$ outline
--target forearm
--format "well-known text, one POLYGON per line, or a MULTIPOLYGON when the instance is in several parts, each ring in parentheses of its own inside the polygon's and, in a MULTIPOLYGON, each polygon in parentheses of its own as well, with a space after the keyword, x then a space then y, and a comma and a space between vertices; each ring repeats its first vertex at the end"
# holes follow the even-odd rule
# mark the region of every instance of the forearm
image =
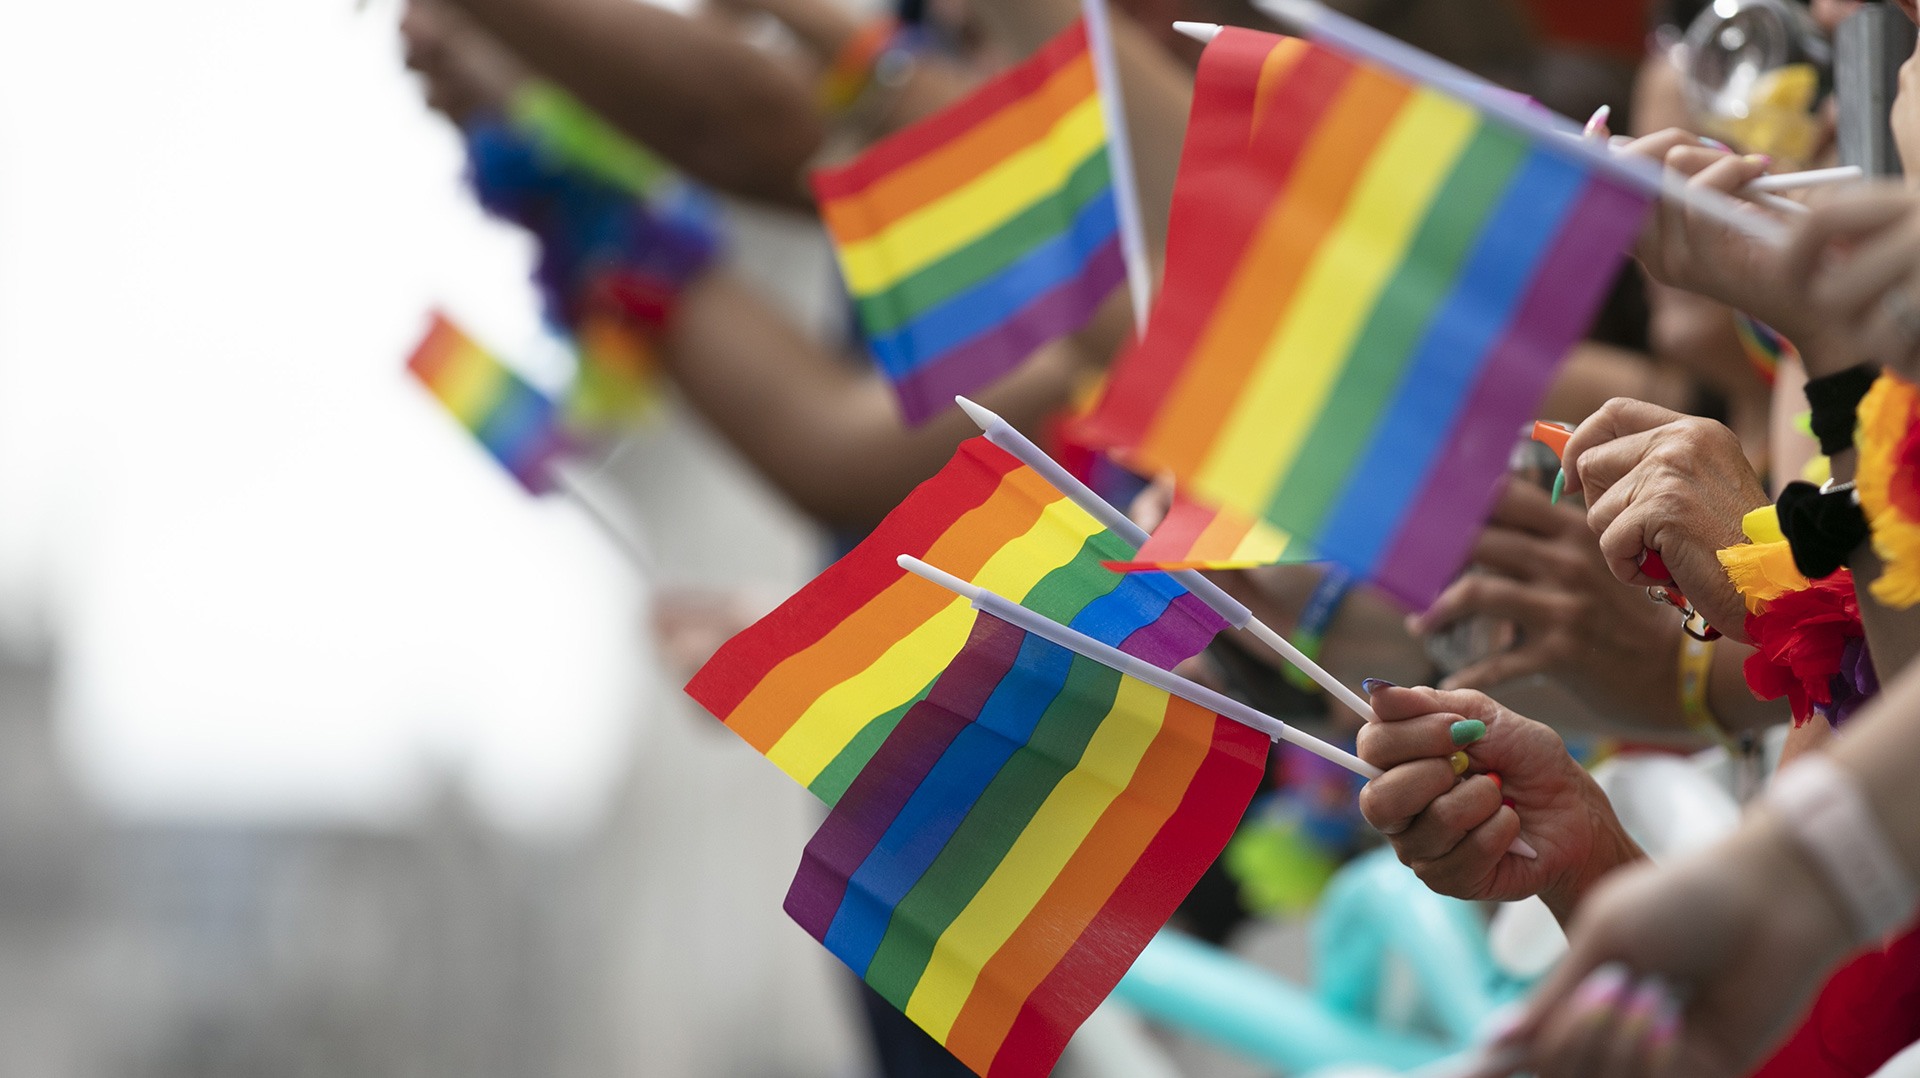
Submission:
POLYGON ((566 87, 625 132, 697 178, 734 194, 789 205, 808 205, 801 176, 825 135, 801 80, 750 47, 714 27, 647 4, 621 0, 453 0, 531 64, 566 87))
POLYGON ((1920 783, 1913 780, 1920 771, 1920 666, 1910 666, 1893 679, 1878 699, 1852 719, 1832 742, 1828 752, 1833 759, 1852 772, 1872 806, 1875 818, 1915 879, 1920 877, 1920 783))
MULTIPOLYGON (((683 296, 665 352, 667 365, 686 396, 765 476, 812 516, 837 527, 860 528, 873 526, 918 483, 937 472, 959 442, 979 432, 956 408, 914 429, 904 426, 889 387, 868 366, 846 363, 810 342, 755 294, 723 273, 714 273, 695 283, 683 296)), ((1022 367, 977 396, 1019 429, 1033 433, 1044 417, 1067 401, 1077 366, 1072 350, 1059 344, 1041 350, 1022 367)))
POLYGON ((1569 928, 1580 904, 1599 881, 1617 868, 1646 858, 1645 854, 1624 830, 1605 795, 1583 770, 1579 778, 1592 789, 1589 796, 1592 843, 1587 856, 1574 864, 1564 878, 1541 891, 1539 896, 1564 930, 1569 928))

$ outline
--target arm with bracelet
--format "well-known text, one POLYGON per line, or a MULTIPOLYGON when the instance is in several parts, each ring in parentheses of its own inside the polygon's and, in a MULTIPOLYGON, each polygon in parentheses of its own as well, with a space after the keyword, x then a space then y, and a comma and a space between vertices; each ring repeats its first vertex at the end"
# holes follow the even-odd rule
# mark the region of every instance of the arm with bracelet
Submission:
POLYGON ((1572 951, 1504 1042, 1508 1061, 1556 1074, 1581 1051, 1643 1061, 1645 1072, 1721 1078, 1749 1073, 1790 1031, 1830 972, 1850 955, 1881 947, 1893 935, 1911 932, 1920 910, 1920 784, 1911 779, 1920 768, 1920 669, 1908 670, 1821 754, 1810 755, 1784 769, 1734 837, 1688 860, 1631 868, 1604 882, 1586 902, 1570 935, 1572 951), (1628 1012, 1643 1001, 1649 1017, 1634 1021, 1628 1012), (1597 1047, 1585 1032, 1597 1029, 1608 1043, 1597 1047))

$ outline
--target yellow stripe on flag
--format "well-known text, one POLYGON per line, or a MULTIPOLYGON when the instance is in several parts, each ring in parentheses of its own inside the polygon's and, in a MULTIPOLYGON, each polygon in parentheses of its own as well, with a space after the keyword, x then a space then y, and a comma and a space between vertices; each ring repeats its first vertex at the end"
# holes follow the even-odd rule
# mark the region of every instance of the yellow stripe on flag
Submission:
MULTIPOLYGON (((957 599, 892 646, 865 670, 823 692, 765 754, 768 758, 803 785, 809 785, 869 722, 909 701, 962 650, 974 621, 968 601, 957 599)), ((1026 533, 1003 546, 983 564, 971 581, 1012 600, 1022 600, 1044 576, 1071 561, 1102 525, 1058 494, 1026 533)), ((916 577, 906 577, 891 586, 938 588, 916 577)))
POLYGON ((1131 782, 1137 766, 1160 731, 1169 702, 1168 693, 1123 676, 1109 712, 1088 743, 1079 762, 1051 792, 982 887, 939 938, 904 1013, 935 1038, 944 1041, 976 983, 979 972, 1028 917, 1106 811, 1131 782))
POLYGON ((1064 185, 1075 168, 1105 145, 1104 127, 1097 94, 1079 103, 1057 121, 1044 138, 1011 155, 971 183, 897 221, 870 238, 839 248, 838 255, 848 289, 857 297, 875 294, 976 240, 1064 185))
POLYGON ((430 387, 446 408, 464 425, 470 429, 474 428, 488 416, 508 388, 508 377, 499 362, 470 341, 463 341, 456 347, 455 354, 444 365, 430 387))
POLYGON ((1259 513, 1294 462, 1386 284, 1400 266, 1438 191, 1478 126, 1474 111, 1423 89, 1402 108, 1365 171, 1339 222, 1314 254, 1314 260, 1195 479, 1195 487, 1213 501, 1259 513))

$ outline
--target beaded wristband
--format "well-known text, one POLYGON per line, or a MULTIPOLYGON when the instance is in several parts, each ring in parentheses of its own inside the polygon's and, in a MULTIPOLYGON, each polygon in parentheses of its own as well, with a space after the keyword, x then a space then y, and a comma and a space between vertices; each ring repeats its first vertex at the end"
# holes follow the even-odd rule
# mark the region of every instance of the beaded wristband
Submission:
POLYGON ((1767 804, 1818 867, 1850 913, 1858 942, 1876 941, 1906 924, 1920 905, 1920 884, 1886 835, 1853 774, 1823 754, 1809 754, 1779 772, 1763 796, 1767 804))

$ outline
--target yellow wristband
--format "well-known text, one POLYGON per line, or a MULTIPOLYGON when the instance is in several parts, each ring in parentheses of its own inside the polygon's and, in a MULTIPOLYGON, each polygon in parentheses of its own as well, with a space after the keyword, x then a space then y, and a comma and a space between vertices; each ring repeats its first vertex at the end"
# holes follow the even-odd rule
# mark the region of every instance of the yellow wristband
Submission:
POLYGON ((1684 723, 1690 729, 1724 746, 1731 742, 1723 727, 1712 712, 1707 701, 1716 642, 1699 640, 1683 632, 1678 665, 1680 706, 1684 723))

